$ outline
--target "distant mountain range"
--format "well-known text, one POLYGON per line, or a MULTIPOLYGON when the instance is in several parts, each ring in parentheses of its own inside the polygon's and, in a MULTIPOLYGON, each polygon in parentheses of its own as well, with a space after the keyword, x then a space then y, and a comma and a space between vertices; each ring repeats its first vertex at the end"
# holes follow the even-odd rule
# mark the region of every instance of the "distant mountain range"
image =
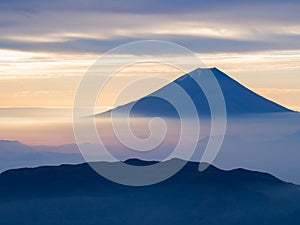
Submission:
MULTIPOLYGON (((295 130, 300 121, 299 115, 293 113, 290 119, 289 114, 285 115, 280 114, 265 114, 257 120, 257 117, 251 118, 244 117, 235 121, 229 120, 225 137, 220 151, 213 164, 224 169, 231 169, 240 167, 258 171, 264 171, 270 173, 283 180, 295 183, 300 184, 300 176, 299 172, 300 166, 298 162, 300 155, 299 149, 300 143, 300 130, 295 130)), ((30 146, 17 141, 0 140, 0 172, 10 169, 48 165, 73 164, 85 162, 76 144, 70 144, 58 146, 30 146)), ((168 152, 173 149, 172 145, 166 143, 157 150, 151 151, 147 154, 138 152, 133 152, 123 146, 115 146, 109 147, 112 153, 121 160, 134 157, 146 160, 162 160, 168 152)), ((205 136, 200 139, 196 150, 192 158, 193 161, 200 161, 207 143, 209 137, 205 136)), ((85 143, 84 145, 89 148, 91 144, 85 143)), ((97 146, 93 145, 93 148, 97 146)))
MULTIPOLYGON (((21 169, 6 171, 0 175, 0 220, 2 224, 9 225, 61 225, 128 224, 171 224, 178 225, 187 224, 191 225, 210 224, 251 225, 255 224, 276 225, 289 224, 293 225, 300 224, 300 191, 299 186, 283 182, 268 174, 240 169, 224 171, 211 166, 203 172, 198 172, 198 163, 188 162, 182 170, 169 179, 159 184, 143 187, 132 187, 115 184, 103 178, 94 172, 87 164, 73 165, 64 165, 56 167, 42 167, 30 169, 21 169)), ((150 163, 133 159, 125 162, 141 166, 149 165, 150 163)))
POLYGON ((0 172, 9 169, 27 167, 31 167, 43 165, 59 165, 63 163, 78 163, 85 162, 81 155, 76 144, 63 145, 59 146, 32 146, 26 145, 18 141, 0 140, 0 172))
MULTIPOLYGON (((154 116, 177 117, 178 114, 173 106, 165 100, 164 100, 155 96, 164 96, 165 94, 174 95, 177 91, 177 86, 181 87, 192 100, 197 110, 199 116, 207 116, 211 113, 208 101, 202 89, 198 86, 197 82, 203 84, 207 84, 210 76, 214 76, 220 87, 223 93, 227 112, 228 115, 237 115, 267 113, 288 112, 292 111, 255 93, 231 78, 217 68, 205 69, 200 68, 184 75, 153 93, 138 100, 118 107, 112 110, 119 112, 124 111, 132 107, 131 115, 140 116, 154 116)), ((185 100, 185 97, 177 98, 178 104, 182 104, 185 100)), ((107 116, 110 114, 111 110, 105 113, 97 114, 97 116, 107 116)))

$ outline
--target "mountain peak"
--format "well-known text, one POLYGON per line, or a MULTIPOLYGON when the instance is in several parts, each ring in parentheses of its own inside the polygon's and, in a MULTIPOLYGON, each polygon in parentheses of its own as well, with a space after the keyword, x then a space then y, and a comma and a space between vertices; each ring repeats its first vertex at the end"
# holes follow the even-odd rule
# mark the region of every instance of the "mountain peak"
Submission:
POLYGON ((211 75, 215 77, 223 78, 225 77, 231 79, 233 79, 229 77, 229 76, 216 67, 211 67, 213 68, 198 68, 192 71, 187 74, 185 74, 194 78, 197 78, 202 75, 203 76, 208 75, 206 76, 211 76, 211 75))
POLYGON ((222 74, 222 71, 216 67, 212 67, 210 68, 206 67, 202 68, 203 67, 199 67, 195 69, 192 71, 188 73, 191 74, 195 73, 210 72, 221 72, 222 74))
POLYGON ((211 68, 203 68, 199 67, 188 73, 181 76, 174 81, 176 83, 186 80, 196 79, 196 80, 203 76, 209 75, 216 76, 216 74, 219 74, 226 75, 220 71, 220 70, 215 67, 211 68))
MULTIPOLYGON (((182 76, 174 81, 175 85, 180 85, 187 93, 191 97, 200 113, 198 114, 210 114, 210 109, 205 94, 201 88, 197 83, 207 83, 205 80, 209 78, 210 76, 214 76, 223 94, 226 106, 227 112, 230 115, 258 113, 290 112, 290 110, 257 94, 233 79, 225 73, 220 70, 216 67, 211 68, 198 68, 194 70, 189 73, 182 76)), ((172 90, 172 83, 162 88, 168 88, 170 93, 172 90)), ((156 93, 160 91, 158 90, 156 93)))
MULTIPOLYGON (((172 82, 158 90, 134 102, 119 107, 116 109, 120 112, 129 106, 132 107, 131 114, 133 115, 150 117, 154 116, 173 117, 178 117, 178 114, 176 110, 168 101, 158 98, 162 93, 167 93, 171 95, 175 94, 179 86, 189 95, 195 106, 198 112, 199 116, 209 116, 211 113, 209 104, 206 96, 203 90, 198 84, 198 82, 205 84, 209 76, 214 76, 223 94, 228 115, 239 115, 252 114, 269 113, 290 112, 292 111, 257 94, 236 81, 226 74, 214 66, 213 68, 198 68, 178 78, 172 82)), ((178 98, 178 104, 182 104, 183 99, 178 98)))

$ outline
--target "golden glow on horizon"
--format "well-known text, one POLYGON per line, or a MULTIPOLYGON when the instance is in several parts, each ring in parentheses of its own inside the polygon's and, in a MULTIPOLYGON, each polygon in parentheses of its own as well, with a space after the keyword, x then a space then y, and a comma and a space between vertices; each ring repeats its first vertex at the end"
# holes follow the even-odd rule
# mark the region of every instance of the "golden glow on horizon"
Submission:
MULTIPOLYGON (((0 107, 71 107, 73 103, 74 94, 80 79, 89 67, 98 59, 101 55, 41 52, 41 53, 7 50, 2 49, 0 52, 0 83, 1 93, 0 100, 1 104, 0 107)), ((300 84, 300 51, 277 51, 274 52, 223 53, 211 54, 198 54, 199 58, 209 67, 217 67, 219 68, 243 84, 266 97, 292 109, 296 110, 300 108, 299 94, 300 84)), ((119 88, 127 82, 138 76, 140 77, 161 75, 170 80, 175 79, 183 74, 180 71, 170 67, 156 64, 157 65, 139 65, 131 66, 123 70, 119 75, 118 81, 114 82, 114 85, 107 89, 107 96, 105 97, 105 105, 111 106, 114 94, 113 89, 119 88)), ((154 84, 146 89, 131 91, 128 98, 124 100, 125 102, 139 98, 157 88, 158 84, 154 84)))
MULTIPOLYGON (((72 106, 75 92, 81 78, 89 68, 101 55, 41 52, 40 53, 8 50, 0 50, 0 121, 2 125, 0 129, 0 139, 18 140, 24 143, 34 145, 47 144, 51 145, 56 144, 74 143, 72 128, 72 106), (39 109, 35 107, 44 107, 47 109, 39 109)), ((277 51, 271 52, 224 53, 210 54, 198 54, 199 58, 209 67, 217 67, 244 85, 267 98, 294 110, 300 111, 300 51, 277 51)), ((126 67, 118 73, 107 86, 101 96, 101 108, 97 108, 97 112, 105 111, 114 105, 116 95, 122 87, 137 78, 162 75, 168 80, 148 83, 137 83, 134 87, 126 89, 126 95, 121 95, 123 103, 140 98, 183 74, 181 71, 171 66, 158 63, 140 63, 126 67)), ((179 61, 186 62, 183 58, 178 58, 179 61)))

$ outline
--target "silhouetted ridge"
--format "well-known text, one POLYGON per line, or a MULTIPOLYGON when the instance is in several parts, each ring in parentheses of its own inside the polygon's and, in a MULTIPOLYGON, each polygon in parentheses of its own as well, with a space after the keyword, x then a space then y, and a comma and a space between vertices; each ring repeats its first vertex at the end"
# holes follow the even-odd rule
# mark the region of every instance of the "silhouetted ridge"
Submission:
MULTIPOLYGON (((0 175, 0 220, 3 224, 16 225, 59 225, 63 225, 130 224, 160 225, 165 224, 183 225, 216 224, 244 225, 263 224, 269 225, 300 224, 300 194, 299 187, 294 185, 283 182, 267 174, 240 169, 229 171, 224 171, 211 166, 203 172, 198 172, 198 163, 189 161, 182 170, 167 180, 158 184, 142 187, 130 187, 113 183, 100 176, 86 164, 74 165, 65 165, 54 167, 42 167, 30 169, 20 169, 7 171, 0 175)), ((144 166, 149 165, 149 162, 133 159, 126 162, 144 166)))
MULTIPOLYGON (((119 185, 107 180, 96 173, 88 164, 84 163, 85 164, 73 165, 49 166, 45 166, 34 168, 15 169, 6 171, 0 174, 0 196, 6 197, 10 196, 10 197, 27 194, 26 196, 32 195, 36 196, 41 195, 49 195, 64 194, 68 195, 77 194, 84 194, 85 188, 91 193, 97 194, 103 187, 116 188, 122 188, 122 185, 119 185)), ((189 184, 196 185, 199 183, 224 182, 243 183, 260 182, 277 184, 278 183, 284 183, 276 178, 268 174, 240 169, 229 171, 223 171, 211 165, 204 171, 200 173, 198 169, 199 163, 195 162, 187 162, 183 169, 179 171, 176 175, 158 185, 159 186, 167 183, 178 184, 189 184)), ((125 163, 136 166, 148 166, 157 163, 156 161, 145 161, 137 159, 130 159, 125 161, 125 163)), ((109 164, 117 164, 122 162, 112 162, 109 164)), ((101 163, 109 163, 107 162, 94 162, 94 164, 101 163)), ((183 161, 180 159, 173 159, 183 161)))

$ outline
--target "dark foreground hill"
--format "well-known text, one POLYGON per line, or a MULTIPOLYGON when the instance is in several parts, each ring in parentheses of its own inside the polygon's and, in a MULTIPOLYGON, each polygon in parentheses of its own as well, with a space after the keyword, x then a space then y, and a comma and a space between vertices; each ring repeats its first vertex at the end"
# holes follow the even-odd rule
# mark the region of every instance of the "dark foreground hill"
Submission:
MULTIPOLYGON (((272 225, 287 224, 300 224, 300 192, 298 186, 283 182, 268 174, 239 169, 230 171, 223 171, 212 166, 203 172, 198 172, 198 164, 189 162, 181 171, 171 178, 159 184, 143 187, 132 187, 115 184, 103 178, 94 172, 87 164, 75 165, 64 165, 56 167, 43 167, 31 169, 21 169, 4 172, 0 176, 0 224, 10 225, 14 224, 31 225, 56 225, 127 224, 173 224, 183 225, 204 224, 228 225, 239 224, 268 224, 272 225)), ((136 161, 143 166, 144 162, 136 161)))

